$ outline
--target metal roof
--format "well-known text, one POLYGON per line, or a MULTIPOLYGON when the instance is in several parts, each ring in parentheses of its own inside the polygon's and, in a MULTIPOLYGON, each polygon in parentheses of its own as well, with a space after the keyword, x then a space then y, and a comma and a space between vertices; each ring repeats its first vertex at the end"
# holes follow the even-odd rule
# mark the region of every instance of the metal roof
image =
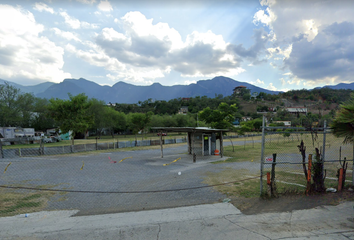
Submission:
POLYGON ((226 129, 215 129, 204 127, 153 127, 150 129, 157 130, 171 132, 209 132, 207 133, 216 132, 227 132, 230 130, 226 129))

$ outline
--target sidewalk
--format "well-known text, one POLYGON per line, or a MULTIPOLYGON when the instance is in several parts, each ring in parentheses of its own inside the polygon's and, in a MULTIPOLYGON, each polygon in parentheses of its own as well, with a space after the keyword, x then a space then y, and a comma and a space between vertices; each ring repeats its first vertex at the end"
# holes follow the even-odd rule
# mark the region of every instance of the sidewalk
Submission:
POLYGON ((354 239, 354 223, 346 219, 354 217, 353 202, 346 202, 336 206, 323 206, 308 210, 299 210, 291 212, 259 214, 255 215, 245 215, 232 205, 228 203, 222 203, 158 210, 112 214, 71 217, 78 212, 74 210, 31 213, 26 217, 22 215, 0 218, 0 239, 204 239, 313 239, 354 239))

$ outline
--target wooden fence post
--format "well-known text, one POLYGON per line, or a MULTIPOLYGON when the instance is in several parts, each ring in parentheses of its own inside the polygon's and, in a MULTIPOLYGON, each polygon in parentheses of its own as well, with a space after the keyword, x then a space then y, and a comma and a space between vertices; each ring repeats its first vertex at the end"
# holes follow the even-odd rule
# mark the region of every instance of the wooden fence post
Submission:
POLYGON ((273 196, 277 196, 276 189, 275 176, 275 172, 276 158, 277 154, 275 152, 273 155, 273 160, 271 174, 271 195, 273 196))

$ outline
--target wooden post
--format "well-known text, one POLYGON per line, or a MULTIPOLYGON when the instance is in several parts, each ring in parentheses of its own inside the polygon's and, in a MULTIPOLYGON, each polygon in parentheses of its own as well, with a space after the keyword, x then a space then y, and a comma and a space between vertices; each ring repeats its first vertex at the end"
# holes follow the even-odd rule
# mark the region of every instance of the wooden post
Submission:
POLYGON ((278 154, 274 153, 273 156, 273 160, 271 172, 271 192, 272 196, 276 196, 277 195, 276 192, 275 174, 276 157, 276 155, 278 154))
POLYGON ((96 152, 98 149, 98 138, 96 136, 96 152))
POLYGON ((307 184, 306 193, 308 194, 311 190, 311 177, 312 161, 312 154, 309 154, 308 159, 308 165, 307 180, 307 184))
POLYGON ((271 193, 271 181, 270 172, 267 172, 267 194, 270 198, 272 194, 271 193))
POLYGON ((161 158, 163 158, 163 150, 162 137, 162 131, 160 131, 160 140, 161 154, 161 158))
POLYGON ((338 187, 338 191, 342 191, 342 186, 343 188, 342 184, 343 186, 343 168, 340 168, 339 171, 338 187))

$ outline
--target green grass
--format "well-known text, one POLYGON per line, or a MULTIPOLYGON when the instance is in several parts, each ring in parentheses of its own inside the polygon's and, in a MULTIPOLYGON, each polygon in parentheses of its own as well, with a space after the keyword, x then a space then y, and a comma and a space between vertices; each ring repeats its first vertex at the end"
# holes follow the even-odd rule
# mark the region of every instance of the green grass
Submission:
POLYGON ((253 175, 245 176, 248 172, 249 173, 247 169, 236 169, 226 168, 224 171, 216 173, 212 172, 207 172, 203 182, 210 185, 213 185, 222 183, 235 182, 230 184, 215 186, 214 189, 224 194, 229 197, 237 197, 241 196, 246 198, 259 197, 259 178, 253 175), (248 178, 250 180, 243 181, 248 178))
POLYGON ((7 189, 0 189, 0 217, 11 216, 19 214, 34 212, 42 210, 46 207, 48 199, 52 194, 47 192, 35 193, 22 193, 14 191, 11 191, 7 189))

